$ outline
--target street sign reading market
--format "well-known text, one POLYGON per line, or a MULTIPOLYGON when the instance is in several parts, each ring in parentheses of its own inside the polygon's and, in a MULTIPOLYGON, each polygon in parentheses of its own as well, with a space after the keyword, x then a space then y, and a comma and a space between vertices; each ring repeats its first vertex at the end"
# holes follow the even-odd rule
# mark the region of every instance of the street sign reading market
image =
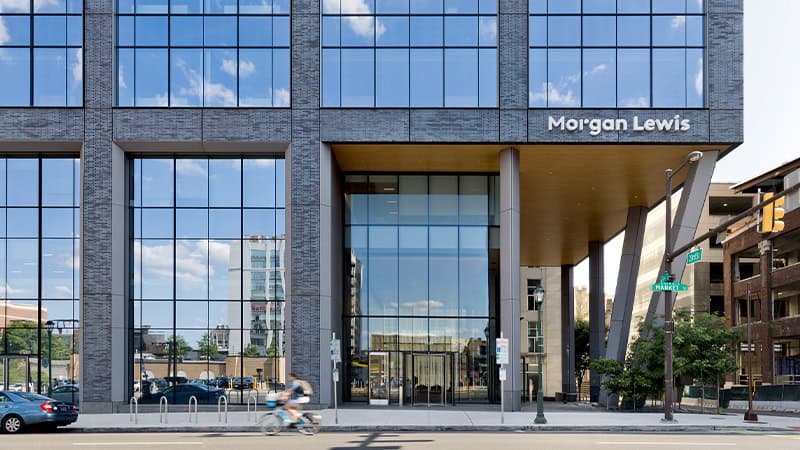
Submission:
POLYGON ((652 285, 652 291, 688 291, 688 285, 681 283, 669 281, 672 276, 668 273, 664 272, 658 282, 652 285))

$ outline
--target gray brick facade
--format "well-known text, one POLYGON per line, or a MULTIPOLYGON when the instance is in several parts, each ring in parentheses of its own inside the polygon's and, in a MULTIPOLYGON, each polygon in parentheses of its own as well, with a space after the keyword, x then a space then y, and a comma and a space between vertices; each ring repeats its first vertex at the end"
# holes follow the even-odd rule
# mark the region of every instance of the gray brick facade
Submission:
MULTIPOLYGON (((528 109, 528 2, 524 0, 501 1, 499 17, 499 109, 320 109, 320 0, 293 0, 291 24, 291 108, 259 109, 216 109, 114 108, 114 0, 86 0, 84 18, 84 108, 0 108, 0 147, 3 151, 80 152, 82 161, 81 343, 82 409, 87 412, 109 412, 127 403, 127 379, 131 371, 125 351, 127 345, 112 344, 112 333, 126 328, 126 264, 111 264, 128 256, 112 249, 127 248, 124 217, 112 220, 114 202, 123 209, 125 183, 113 178, 125 173, 113 159, 115 143, 128 152, 286 152, 287 182, 287 366, 317 386, 330 375, 321 373, 320 359, 326 356, 328 342, 319 329, 337 330, 338 324, 320 324, 320 320, 336 321, 340 318, 321 313, 322 299, 340 299, 340 283, 321 284, 321 256, 341 247, 319 239, 334 226, 322 217, 320 143, 491 143, 495 144, 653 142, 736 145, 743 140, 742 0, 709 0, 707 29, 707 109, 679 111, 573 110, 528 109), (606 133, 597 137, 576 133, 547 131, 547 115, 563 114, 573 117, 627 118, 633 114, 668 116, 679 114, 692 120, 693 128, 689 134, 664 134, 606 133)), ((315 389, 316 401, 328 401, 319 397, 320 389, 315 389)))

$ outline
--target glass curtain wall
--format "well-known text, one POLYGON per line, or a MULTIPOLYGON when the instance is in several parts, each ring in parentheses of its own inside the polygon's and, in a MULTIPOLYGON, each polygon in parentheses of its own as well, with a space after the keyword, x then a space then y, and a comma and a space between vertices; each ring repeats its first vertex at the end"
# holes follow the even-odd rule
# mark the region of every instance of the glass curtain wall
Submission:
POLYGON ((83 2, 79 0, 16 0, 3 2, 0 8, 0 72, 0 106, 44 106, 77 107, 83 105, 83 20, 82 16, 83 2))
POLYGON ((497 306, 499 279, 499 196, 498 177, 494 175, 352 175, 345 176, 346 219, 345 224, 345 261, 349 269, 346 283, 344 320, 346 365, 346 400, 365 401, 377 395, 370 383, 370 355, 386 352, 389 372, 386 384, 390 401, 408 403, 420 398, 420 389, 425 390, 424 401, 445 403, 474 401, 481 402, 493 401, 496 370, 490 349, 496 334, 497 306), (438 360, 425 355, 445 355, 438 360))
POLYGON ((538 108, 703 108, 705 104, 705 48, 704 0, 530 0, 529 37, 529 107, 538 108))
POLYGON ((289 69, 290 0, 155 0, 117 0, 117 23, 115 40, 117 51, 116 105, 122 106, 197 107, 290 107, 289 69))
POLYGON ((163 390, 167 389, 170 403, 187 403, 186 383, 203 384, 213 389, 194 394, 201 401, 217 402, 215 396, 225 391, 233 402, 245 401, 257 389, 261 397, 267 389, 281 389, 284 359, 285 239, 284 160, 271 157, 257 158, 136 158, 131 161, 130 236, 130 294, 132 322, 134 393, 144 402, 157 402, 163 390))
POLYGON ((322 107, 498 107, 497 0, 368 0, 362 1, 322 0, 322 107))
POLYGON ((80 376, 79 360, 80 314, 79 242, 80 220, 80 164, 77 158, 0 157, 0 370, 0 389, 6 389, 45 393, 53 388, 76 383, 80 376), (53 326, 49 333, 47 323, 53 326))

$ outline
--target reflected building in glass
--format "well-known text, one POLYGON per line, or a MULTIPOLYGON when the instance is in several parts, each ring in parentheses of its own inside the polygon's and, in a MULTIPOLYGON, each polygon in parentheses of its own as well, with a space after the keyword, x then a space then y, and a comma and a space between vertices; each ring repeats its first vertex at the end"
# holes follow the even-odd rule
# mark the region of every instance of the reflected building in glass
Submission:
MULTIPOLYGON (((685 191, 702 192, 717 161, 742 143, 742 8, 740 3, 696 0, 355 0, 117 0, 84 6, 72 0, 24 0, 0 8, 0 242, 0 370, 3 387, 10 383, 46 393, 51 364, 54 380, 79 382, 82 413, 124 410, 131 397, 156 402, 165 389, 171 403, 182 403, 193 382, 220 388, 234 404, 282 387, 290 370, 313 384, 313 404, 330 405, 334 397, 361 404, 414 406, 501 402, 516 411, 528 387, 542 382, 547 397, 574 392, 571 268, 586 258, 602 261, 601 244, 625 230, 631 255, 641 248, 636 220, 664 199, 663 170, 680 166, 687 152, 702 151, 705 158, 673 178, 685 191), (526 308, 528 273, 546 290, 542 334, 526 308), (501 388, 496 339, 508 338, 510 355, 501 388), (541 352, 547 369, 543 381, 523 356, 541 352), (331 337, 340 341, 342 361, 331 361, 331 337), (52 338, 53 354, 42 353, 52 338)), ((617 355, 627 344, 624 320, 613 320, 608 349, 596 341, 592 358, 617 355)), ((690 200, 677 205, 680 229, 691 229, 698 214, 690 200)), ((621 277, 615 300, 624 313, 632 277, 621 277)), ((591 319, 595 340, 605 319, 596 307, 591 319)), ((589 291, 603 292, 597 276, 589 291)))

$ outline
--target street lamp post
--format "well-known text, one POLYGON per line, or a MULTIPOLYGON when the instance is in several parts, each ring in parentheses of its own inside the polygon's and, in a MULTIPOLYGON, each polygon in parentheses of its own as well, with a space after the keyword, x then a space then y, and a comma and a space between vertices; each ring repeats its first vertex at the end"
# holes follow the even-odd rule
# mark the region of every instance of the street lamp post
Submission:
MULTIPOLYGON (((672 354, 674 325, 673 320, 673 306, 672 291, 667 290, 663 292, 665 298, 664 305, 665 311, 664 326, 665 339, 664 343, 665 355, 665 374, 664 378, 665 384, 664 416, 663 422, 674 422, 672 407, 673 399, 673 373, 672 354)), ((671 223, 672 215, 671 211, 672 177, 687 165, 699 161, 703 156, 702 152, 695 151, 688 154, 685 160, 675 171, 667 169, 665 173, 666 182, 665 203, 665 272, 672 278, 672 250, 671 223)))
POLYGON ((754 386, 753 376, 752 361, 754 353, 751 330, 752 315, 751 302, 751 287, 749 281, 746 285, 747 307, 747 325, 748 359, 748 386, 747 390, 748 394, 748 408, 744 416, 744 421, 757 421, 759 416, 753 411, 752 404, 755 385, 754 386))
MULTIPOLYGON (((543 348, 537 348, 537 356, 538 374, 537 407, 537 414, 534 423, 537 424, 546 424, 547 421, 544 415, 543 406, 543 387, 542 354, 543 348)), ((540 287, 537 287, 534 292, 534 299, 537 309, 537 339, 542 340, 542 309, 544 298, 544 289, 540 287)))
POLYGON ((55 322, 48 320, 45 325, 46 330, 48 335, 48 384, 49 388, 48 391, 48 395, 52 392, 53 388, 52 383, 52 333, 55 326, 55 322))

